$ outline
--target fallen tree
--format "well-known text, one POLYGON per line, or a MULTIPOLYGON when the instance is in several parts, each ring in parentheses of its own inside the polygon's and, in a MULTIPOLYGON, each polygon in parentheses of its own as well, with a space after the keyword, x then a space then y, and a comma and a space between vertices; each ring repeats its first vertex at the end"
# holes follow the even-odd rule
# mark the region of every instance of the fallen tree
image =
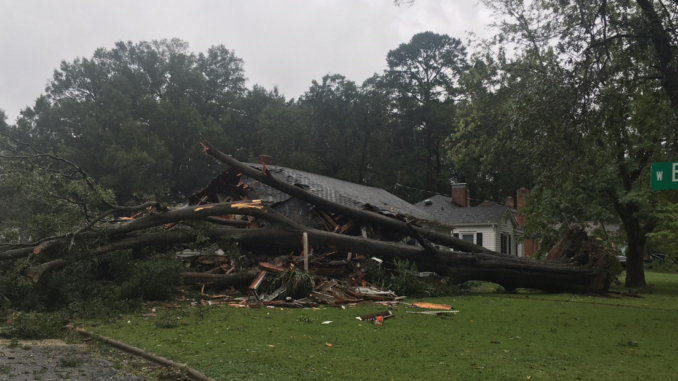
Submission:
MULTIPOLYGON (((334 231, 324 231, 295 222, 258 200, 246 200, 247 191, 234 192, 230 202, 207 202, 203 196, 193 205, 171 210, 156 203, 147 203, 137 207, 126 207, 124 211, 144 210, 146 214, 137 214, 132 218, 104 219, 122 208, 113 208, 92 219, 87 225, 71 233, 17 245, 5 245, 0 248, 0 261, 24 258, 39 262, 28 271, 36 283, 47 271, 55 271, 68 265, 65 255, 75 244, 84 244, 87 248, 86 257, 99 256, 122 250, 140 250, 153 247, 172 247, 193 243, 212 244, 227 241, 237 244, 241 252, 252 253, 252 258, 272 257, 302 250, 302 233, 307 233, 309 246, 317 253, 349 254, 345 266, 358 257, 376 257, 386 261, 405 260, 415 263, 420 271, 432 271, 449 278, 452 283, 479 280, 497 283, 509 290, 520 288, 540 289, 551 292, 605 292, 616 274, 611 267, 614 256, 589 241, 585 250, 569 250, 567 254, 549 256, 549 260, 525 259, 497 253, 450 236, 431 232, 415 225, 418 221, 390 217, 371 211, 348 207, 320 197, 279 179, 272 175, 265 165, 259 170, 237 161, 221 152, 204 140, 202 144, 207 154, 232 168, 228 178, 233 189, 241 184, 239 178, 243 174, 317 208, 317 212, 327 219, 329 214, 351 219, 344 230, 330 218, 327 226, 334 231), (395 237, 410 237, 419 242, 419 246, 342 234, 356 223, 376 228, 395 237), (447 247, 438 250, 432 243, 447 247)), ((251 281, 255 275, 246 272, 229 275, 185 275, 186 279, 200 279, 212 286, 232 286, 251 281)))

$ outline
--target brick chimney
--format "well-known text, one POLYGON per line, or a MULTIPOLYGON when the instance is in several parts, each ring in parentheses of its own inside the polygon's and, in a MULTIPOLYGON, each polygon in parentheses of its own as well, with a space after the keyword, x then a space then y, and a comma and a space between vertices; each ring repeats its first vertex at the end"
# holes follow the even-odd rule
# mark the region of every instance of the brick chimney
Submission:
POLYGON ((468 189, 465 183, 457 183, 452 185, 452 202, 462 207, 470 207, 470 194, 468 189))
POLYGON ((269 165, 274 165, 274 161, 272 157, 271 156, 263 155, 259 155, 258 158, 258 163, 264 165, 262 164, 269 165))
POLYGON ((509 196, 506 198, 505 205, 511 208, 515 208, 514 200, 512 196, 509 196))

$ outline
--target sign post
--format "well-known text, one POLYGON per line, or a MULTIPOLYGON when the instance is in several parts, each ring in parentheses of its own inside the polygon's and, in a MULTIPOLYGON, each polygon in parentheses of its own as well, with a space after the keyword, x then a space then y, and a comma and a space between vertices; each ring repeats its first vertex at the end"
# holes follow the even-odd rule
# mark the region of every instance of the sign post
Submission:
POLYGON ((678 162, 662 162, 658 163, 652 163, 651 170, 651 190, 667 190, 678 189, 678 162))

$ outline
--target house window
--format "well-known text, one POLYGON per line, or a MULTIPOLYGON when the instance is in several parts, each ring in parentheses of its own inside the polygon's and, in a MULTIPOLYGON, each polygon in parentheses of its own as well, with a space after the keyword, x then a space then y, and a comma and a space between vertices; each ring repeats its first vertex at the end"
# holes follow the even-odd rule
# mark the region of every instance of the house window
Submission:
POLYGON ((474 235, 472 234, 463 234, 462 237, 463 240, 472 243, 474 243, 474 235))
POLYGON ((509 254, 510 256, 512 252, 511 247, 511 236, 512 235, 508 234, 501 233, 500 238, 501 236, 501 248, 500 252, 504 254, 509 254))
POLYGON ((458 233, 454 233, 453 236, 455 238, 459 238, 459 234, 458 233))
POLYGON ((481 246, 483 245, 483 233, 478 232, 477 234, 476 232, 476 245, 481 246))

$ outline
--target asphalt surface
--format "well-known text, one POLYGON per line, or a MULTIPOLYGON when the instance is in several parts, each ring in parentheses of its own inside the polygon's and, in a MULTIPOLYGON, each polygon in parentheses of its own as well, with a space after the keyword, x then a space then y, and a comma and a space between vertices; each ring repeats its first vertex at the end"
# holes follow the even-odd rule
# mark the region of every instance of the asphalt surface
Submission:
POLYGON ((0 380, 17 381, 60 381, 67 380, 76 381, 103 380, 126 381, 141 381, 145 378, 128 375, 114 368, 114 363, 107 360, 90 356, 85 345, 71 345, 59 340, 31 341, 19 341, 18 345, 10 348, 9 341, 3 339, 0 343, 0 380))

